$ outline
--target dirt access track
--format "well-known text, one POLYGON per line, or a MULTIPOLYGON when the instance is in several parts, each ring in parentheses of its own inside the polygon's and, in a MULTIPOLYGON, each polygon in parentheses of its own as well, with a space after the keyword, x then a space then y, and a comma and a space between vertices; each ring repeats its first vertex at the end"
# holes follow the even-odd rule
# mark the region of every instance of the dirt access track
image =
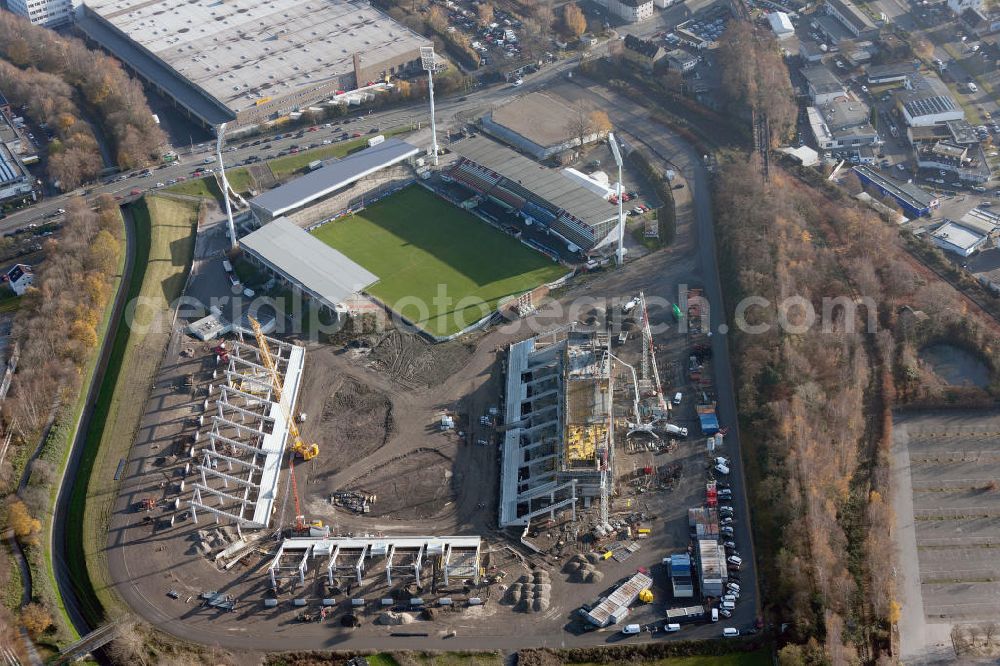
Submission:
MULTIPOLYGON (((675 530, 655 531, 631 560, 602 562, 603 583, 570 583, 558 562, 541 563, 551 577, 551 605, 540 613, 514 613, 503 590, 528 573, 495 528, 498 463, 496 446, 475 444, 484 435, 475 424, 500 398, 498 351, 535 334, 584 319, 596 303, 621 302, 643 289, 648 297, 677 302, 680 285, 705 284, 708 299, 719 303, 706 175, 697 155, 640 116, 615 121, 645 132, 647 147, 671 158, 670 166, 687 177, 687 188, 678 192, 678 239, 672 247, 629 263, 624 269, 583 277, 528 319, 469 338, 433 346, 412 335, 390 332, 370 354, 315 344, 308 347, 298 411, 308 414, 302 428, 304 438, 320 443, 320 457, 294 467, 304 515, 331 524, 340 534, 477 535, 484 537, 487 564, 507 571, 509 579, 489 587, 486 606, 437 616, 407 628, 408 636, 394 636, 394 628, 373 624, 378 610, 359 613, 363 626, 349 631, 335 621, 300 623, 287 593, 276 608, 263 607, 269 584, 266 570, 277 542, 265 541, 238 565, 224 572, 202 554, 208 540, 235 537, 233 528, 218 529, 207 517, 198 525, 180 517, 172 526, 133 509, 144 496, 163 501, 177 496, 165 452, 189 428, 198 387, 210 380, 212 364, 204 346, 188 357, 180 354, 193 343, 176 330, 150 400, 110 525, 107 558, 115 588, 136 613, 155 626, 182 639, 238 650, 385 649, 388 641, 396 649, 461 649, 604 644, 615 632, 567 633, 564 629, 578 606, 606 592, 609 585, 640 567, 655 568, 661 581, 660 558, 679 545, 675 530), (335 507, 330 495, 347 489, 377 496, 370 513, 361 516, 335 507), (217 591, 235 599, 234 613, 201 606, 200 593, 217 591), (466 438, 441 433, 436 426, 443 409, 456 414, 466 438), (193 374, 194 390, 177 390, 193 374), (450 630, 458 635, 441 642, 450 630)), ((725 367, 719 376, 720 419, 728 425, 736 423, 724 336, 713 337, 714 358, 725 367)), ((717 638, 720 624, 687 627, 673 638, 717 638)), ((274 525, 289 525, 295 513, 288 495, 278 498, 274 525)), ((745 627, 756 610, 754 590, 747 590, 738 619, 745 627)), ((311 577, 301 594, 318 603, 318 582, 311 577)), ((737 525, 737 535, 749 544, 748 519, 737 525)), ((738 441, 732 432, 730 454, 738 465, 738 441)), ((194 280, 225 280, 196 271, 194 280)), ((734 493, 743 493, 735 467, 734 493)), ((753 580, 753 571, 745 566, 745 581, 753 580)), ((278 492, 288 489, 287 471, 278 492)), ((668 319, 666 307, 656 316, 668 319)))

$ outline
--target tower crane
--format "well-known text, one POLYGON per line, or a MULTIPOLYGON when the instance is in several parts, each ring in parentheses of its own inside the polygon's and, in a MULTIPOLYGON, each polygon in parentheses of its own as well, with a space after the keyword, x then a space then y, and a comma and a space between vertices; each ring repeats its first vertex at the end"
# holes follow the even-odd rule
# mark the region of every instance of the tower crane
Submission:
POLYGON ((316 457, 320 451, 317 443, 307 444, 303 441, 292 414, 292 410, 282 402, 281 380, 274 360, 270 353, 266 337, 259 322, 255 318, 248 316, 251 327, 255 336, 262 363, 269 372, 271 385, 274 392, 275 400, 282 410, 289 427, 289 434, 291 438, 291 449, 293 453, 289 461, 289 474, 295 509, 295 531, 300 533, 309 529, 301 512, 300 501, 294 469, 294 459, 297 454, 307 461, 316 457))
POLYGON ((644 340, 644 347, 648 347, 649 358, 651 363, 655 390, 659 406, 662 416, 666 416, 668 412, 668 406, 664 396, 655 355, 655 347, 650 326, 647 306, 643 291, 639 295, 642 317, 642 325, 644 340))

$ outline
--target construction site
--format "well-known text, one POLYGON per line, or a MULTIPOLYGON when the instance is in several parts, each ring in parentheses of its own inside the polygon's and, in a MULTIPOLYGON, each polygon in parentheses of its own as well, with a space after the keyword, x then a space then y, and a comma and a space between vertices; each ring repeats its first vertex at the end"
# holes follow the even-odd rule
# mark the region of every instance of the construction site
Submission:
POLYGON ((625 618, 654 627, 681 598, 688 609, 704 581, 696 574, 683 585, 683 569, 664 560, 677 553, 702 566, 689 521, 689 507, 705 505, 714 462, 725 446, 715 413, 709 348, 697 289, 683 291, 675 304, 648 306, 644 292, 623 291, 572 320, 557 322, 538 336, 497 325, 467 339, 438 344, 395 329, 363 334, 337 344, 299 343, 267 336, 253 318, 210 343, 184 333, 175 337, 155 385, 147 419, 157 425, 144 430, 122 472, 127 479, 113 529, 129 573, 149 606, 192 631, 293 631, 307 640, 334 632, 353 642, 389 636, 418 640, 456 636, 547 636, 588 633, 598 625, 580 609, 617 591, 627 579, 640 588, 603 620, 609 626, 625 618))

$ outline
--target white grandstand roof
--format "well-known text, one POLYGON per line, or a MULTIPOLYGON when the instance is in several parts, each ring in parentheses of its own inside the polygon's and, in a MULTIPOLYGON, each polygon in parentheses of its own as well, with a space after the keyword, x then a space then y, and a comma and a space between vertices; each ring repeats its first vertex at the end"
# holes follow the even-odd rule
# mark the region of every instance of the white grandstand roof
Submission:
POLYGON ((326 161, 322 167, 257 196, 251 202, 254 207, 267 212, 270 217, 275 217, 305 205, 312 201, 327 195, 363 177, 417 155, 421 149, 399 139, 387 139, 383 143, 365 149, 339 160, 326 161))
POLYGON ((227 0, 85 0, 85 6, 183 77, 235 112, 254 106, 261 99, 282 97, 333 83, 346 74, 353 77, 355 54, 363 65, 394 59, 431 42, 360 0, 227 0))
POLYGON ((351 296, 377 281, 378 277, 285 218, 277 218, 240 240, 241 247, 281 276, 294 284, 314 298, 318 298, 331 309, 342 303, 351 296))

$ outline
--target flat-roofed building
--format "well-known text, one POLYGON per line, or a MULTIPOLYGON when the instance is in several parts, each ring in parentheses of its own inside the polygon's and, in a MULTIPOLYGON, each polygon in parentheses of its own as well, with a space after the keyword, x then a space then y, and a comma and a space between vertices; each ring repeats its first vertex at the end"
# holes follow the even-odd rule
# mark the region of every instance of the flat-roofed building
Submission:
POLYGON ((10 11, 26 18, 33 24, 51 28, 65 25, 73 20, 73 0, 8 0, 7 7, 10 11))
POLYGON ((804 68, 801 71, 806 83, 808 93, 814 105, 820 105, 832 102, 838 98, 846 96, 847 91, 842 81, 826 67, 822 65, 817 65, 804 68))
POLYGON ((840 97, 826 104, 807 108, 807 117, 818 145, 821 149, 834 152, 849 152, 860 159, 859 149, 869 146, 879 143, 879 135, 870 121, 870 112, 868 107, 862 102, 844 97, 840 97))
MULTIPOLYGON (((329 219, 349 207, 350 199, 345 203, 342 198, 334 201, 332 206, 320 205, 342 193, 350 194, 352 187, 360 181, 400 165, 404 165, 421 153, 420 149, 400 139, 390 138, 382 143, 366 148, 341 159, 323 162, 323 166, 258 195, 250 201, 250 208, 259 223, 265 224, 278 217, 287 217, 301 226, 309 226, 329 219)), ((408 179, 410 170, 404 169, 404 173, 388 176, 392 182, 408 179)))
POLYGON ((566 175, 557 170, 550 169, 485 136, 479 135, 464 139, 451 145, 451 150, 461 157, 445 174, 447 178, 492 201, 532 223, 537 224, 564 239, 571 250, 592 250, 612 241, 613 232, 617 227, 617 211, 607 201, 566 175))
POLYGON ((87 0, 79 10, 78 25, 89 38, 101 45, 199 121, 211 127, 229 121, 234 128, 247 127, 335 97, 340 93, 384 81, 386 76, 403 75, 419 71, 419 48, 431 43, 361 0, 274 0, 264 3, 236 0, 224 3, 208 0, 87 0))
POLYGON ((713 597, 717 598, 723 596, 724 588, 728 574, 724 548, 717 540, 703 539, 697 541, 698 565, 700 587, 703 598, 713 597))
MULTIPOLYGON (((497 106, 481 119, 480 124, 485 132, 537 160, 542 160, 580 145, 581 137, 577 136, 569 129, 568 119, 575 117, 579 112, 557 95, 536 91, 516 98, 497 106)), ((600 132, 592 131, 582 137, 584 144, 593 143, 603 137, 600 132)))
POLYGON ((939 199, 912 183, 898 181, 883 175, 878 171, 867 166, 862 165, 852 168, 864 185, 870 185, 882 195, 890 196, 903 210, 908 217, 914 218, 927 215, 941 204, 939 199))
POLYGON ((600 4, 606 7, 611 14, 624 21, 630 23, 637 23, 652 18, 653 14, 653 0, 600 0, 600 4))
POLYGON ((950 121, 964 120, 966 114, 946 86, 936 74, 914 74, 906 79, 906 88, 894 93, 895 103, 909 126, 925 126, 938 124, 950 121))
POLYGON ((868 39, 877 35, 878 29, 870 17, 850 0, 826 0, 825 5, 828 14, 835 18, 856 38, 868 39))
POLYGON ((950 220, 946 220, 940 226, 929 234, 932 242, 943 250, 964 257, 968 257, 984 246, 988 238, 987 234, 950 220))

